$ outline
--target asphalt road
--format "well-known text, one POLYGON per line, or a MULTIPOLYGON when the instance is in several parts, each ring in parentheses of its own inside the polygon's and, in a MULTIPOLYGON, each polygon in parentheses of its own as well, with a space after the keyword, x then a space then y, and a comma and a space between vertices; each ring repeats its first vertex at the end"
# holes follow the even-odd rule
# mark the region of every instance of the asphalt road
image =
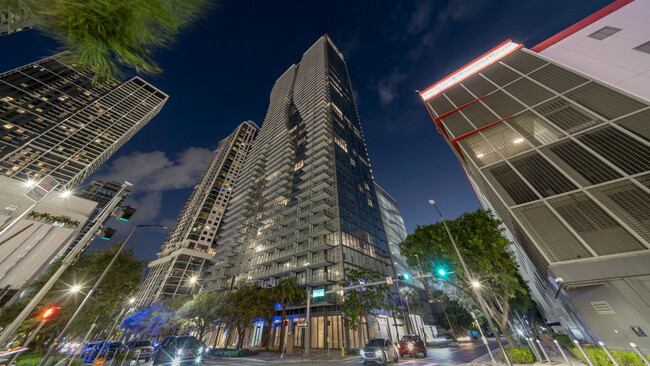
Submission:
MULTIPOLYGON (((487 354, 487 349, 482 342, 475 342, 471 343, 462 343, 458 345, 454 345, 435 347, 431 347, 427 348, 428 358, 419 358, 405 357, 401 358, 397 366, 405 365, 412 366, 444 366, 457 365, 467 363, 487 354)), ((213 359, 204 361, 205 366, 222 365, 230 365, 247 366, 267 364, 308 365, 362 365, 360 358, 351 358, 341 361, 332 361, 314 362, 310 361, 302 362, 290 362, 292 363, 277 361, 262 361, 251 359, 213 359)), ((489 344, 491 350, 495 350, 499 347, 495 341, 491 341, 489 344)))

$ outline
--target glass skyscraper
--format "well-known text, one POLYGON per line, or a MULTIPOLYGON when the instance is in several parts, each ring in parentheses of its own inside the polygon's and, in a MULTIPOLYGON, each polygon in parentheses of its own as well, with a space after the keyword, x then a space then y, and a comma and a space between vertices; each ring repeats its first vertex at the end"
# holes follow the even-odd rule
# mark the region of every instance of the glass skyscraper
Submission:
POLYGON ((47 175, 59 181, 63 189, 74 189, 93 172, 160 111, 168 96, 138 77, 122 82, 115 80, 93 83, 93 74, 91 70, 81 68, 69 60, 68 54, 62 53, 13 70, 0 75, 0 174, 25 181, 29 179, 38 181, 47 175))
POLYGON ((233 133, 220 142, 210 163, 189 198, 167 240, 158 254, 158 258, 149 264, 150 270, 136 298, 136 305, 145 307, 159 299, 199 292, 200 286, 204 285, 197 280, 215 254, 217 232, 245 159, 254 141, 259 128, 255 123, 248 121, 237 127, 233 133))
MULTIPOLYGON (((382 222, 366 147, 344 59, 328 36, 323 36, 305 52, 299 64, 291 66, 276 82, 271 92, 269 108, 258 137, 246 161, 218 233, 215 265, 206 273, 209 290, 224 290, 246 282, 256 282, 263 286, 272 286, 281 278, 293 276, 302 284, 311 289, 332 289, 338 287, 348 268, 362 267, 375 270, 386 276, 393 276, 392 262, 382 222)), ((340 348, 346 338, 349 346, 359 343, 356 332, 345 334, 339 314, 340 298, 335 295, 313 303, 310 327, 312 348, 325 348, 324 340, 329 336, 331 348, 340 348), (325 315, 333 324, 326 328, 325 315)), ((302 331, 296 329, 295 344, 300 344, 302 331)), ((304 307, 291 312, 304 313, 304 307)))

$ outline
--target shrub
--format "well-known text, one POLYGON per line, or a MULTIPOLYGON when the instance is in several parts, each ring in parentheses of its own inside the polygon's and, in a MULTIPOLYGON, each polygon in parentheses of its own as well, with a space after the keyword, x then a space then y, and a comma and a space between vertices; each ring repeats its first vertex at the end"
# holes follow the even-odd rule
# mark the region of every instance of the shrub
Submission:
POLYGON ((355 356, 359 356, 360 354, 360 349, 352 348, 354 349, 346 348, 345 350, 345 354, 348 355, 355 356))
MULTIPOLYGON (((512 363, 517 364, 532 364, 536 361, 533 353, 531 349, 526 346, 512 349, 505 349, 512 363)), ((505 360, 502 352, 500 352, 501 360, 505 360)))
POLYGON ((551 337, 556 340, 557 340, 560 345, 564 346, 565 349, 570 350, 574 347, 574 346, 568 335, 562 334, 551 334, 551 337))
POLYGON ((259 354, 259 350, 255 350, 243 349, 239 350, 231 349, 212 349, 210 352, 211 355, 217 357, 244 357, 251 356, 259 354))
MULTIPOLYGON (((611 350, 610 352, 620 366, 645 366, 645 364, 641 358, 636 354, 631 352, 611 350)), ((585 352, 594 366, 613 366, 613 364, 603 349, 595 348, 582 348, 585 352)), ((572 348, 572 353, 578 358, 585 363, 587 363, 582 354, 578 348, 572 348)))
MULTIPOLYGON (((25 355, 18 358, 14 366, 38 366, 45 355, 37 354, 31 354, 29 355, 25 355)), ((52 357, 48 360, 47 365, 54 365, 66 357, 66 356, 62 355, 52 357)), ((83 364, 82 360, 74 359, 72 365, 73 366, 82 366, 83 364)), ((68 359, 72 356, 67 356, 68 359)))

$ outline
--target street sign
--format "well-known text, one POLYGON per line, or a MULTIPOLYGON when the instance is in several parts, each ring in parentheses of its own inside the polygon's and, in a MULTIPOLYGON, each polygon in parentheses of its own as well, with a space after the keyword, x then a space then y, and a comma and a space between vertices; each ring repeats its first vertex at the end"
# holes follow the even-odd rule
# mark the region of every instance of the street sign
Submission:
POLYGON ((393 280, 391 276, 387 276, 389 277, 386 277, 386 282, 388 285, 392 285, 393 284, 393 280))
POLYGON ((312 297, 315 298, 324 297, 325 295, 325 289, 316 289, 312 291, 314 292, 313 293, 312 297))
POLYGON ((305 321, 301 322, 297 322, 297 327, 300 328, 307 328, 309 326, 309 322, 308 321, 305 321))

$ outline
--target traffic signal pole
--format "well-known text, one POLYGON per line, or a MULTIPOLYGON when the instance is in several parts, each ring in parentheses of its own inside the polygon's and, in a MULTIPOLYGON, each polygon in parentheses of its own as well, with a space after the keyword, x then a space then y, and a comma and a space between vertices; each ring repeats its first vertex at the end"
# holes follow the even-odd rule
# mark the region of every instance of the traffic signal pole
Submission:
MULTIPOLYGON (((85 245, 91 241, 102 224, 107 217, 112 214, 119 203, 126 189, 133 185, 125 180, 121 188, 101 213, 95 218, 93 226, 88 231, 73 250, 67 255, 57 270, 36 294, 28 304, 23 309, 19 315, 5 329, 0 335, 0 347, 5 344, 34 309, 46 294, 57 281, 70 265, 74 264, 78 255, 80 254, 85 245)), ((73 236, 67 244, 71 246, 76 238, 73 236)))

